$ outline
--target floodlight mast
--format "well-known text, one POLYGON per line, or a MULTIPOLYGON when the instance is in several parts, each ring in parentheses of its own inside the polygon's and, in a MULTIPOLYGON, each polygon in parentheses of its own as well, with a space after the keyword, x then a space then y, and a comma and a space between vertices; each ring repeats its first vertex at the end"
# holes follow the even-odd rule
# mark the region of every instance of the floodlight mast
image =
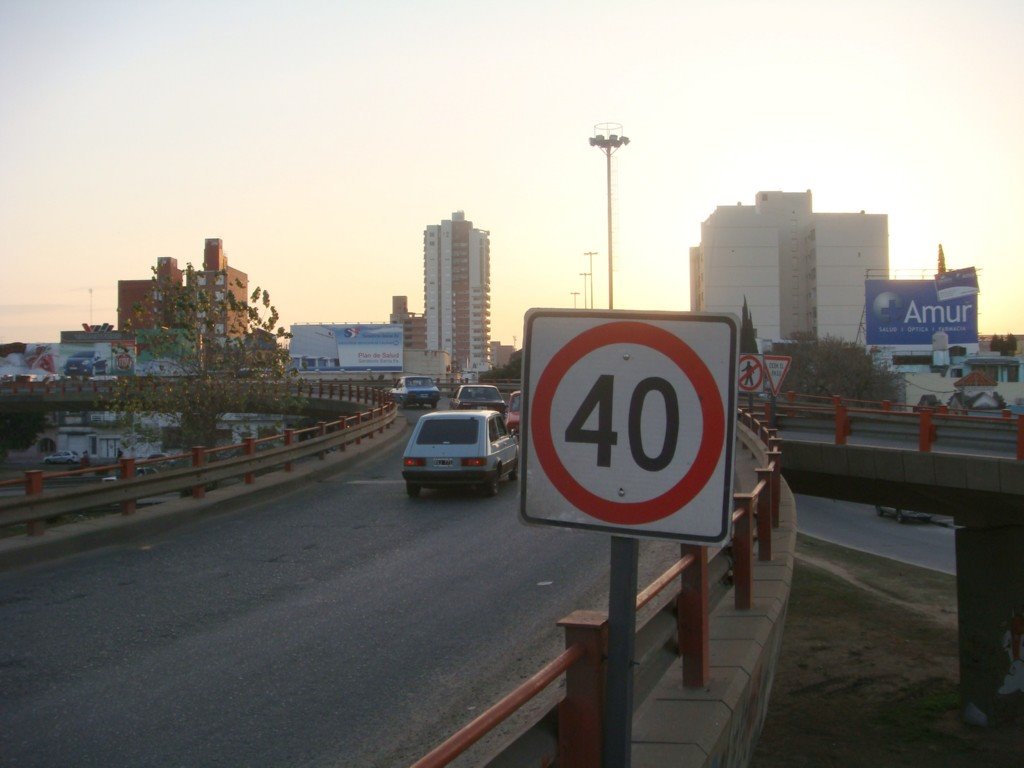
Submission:
POLYGON ((608 245, 608 263, 609 309, 614 309, 613 290, 613 250, 611 172, 611 155, 621 147, 630 144, 630 139, 622 134, 622 125, 617 123, 601 123, 594 126, 595 134, 589 140, 590 145, 600 148, 606 157, 607 213, 608 245))

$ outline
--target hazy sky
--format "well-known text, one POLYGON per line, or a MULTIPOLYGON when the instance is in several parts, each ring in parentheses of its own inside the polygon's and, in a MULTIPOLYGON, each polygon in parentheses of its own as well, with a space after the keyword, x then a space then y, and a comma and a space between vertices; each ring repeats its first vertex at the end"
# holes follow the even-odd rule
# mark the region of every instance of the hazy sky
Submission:
POLYGON ((212 2, 0 0, 0 341, 54 341, 83 322, 116 322, 116 280, 146 278, 161 255, 200 265, 205 237, 222 237, 230 263, 270 293, 285 322, 387 321, 394 294, 406 294, 413 312, 423 311, 422 232, 458 210, 491 235, 492 339, 521 344, 523 314, 528 307, 571 307, 593 250, 596 305, 608 306, 604 157, 587 143, 596 122, 620 122, 632 143, 617 154, 615 308, 688 310, 688 249, 700 240, 700 225, 719 204, 752 203, 758 190, 813 191, 814 211, 888 213, 892 269, 933 271, 941 242, 950 268, 979 267, 981 333, 1024 331, 1020 300, 1024 243, 1024 4, 1018 0, 839 1, 491 2, 212 2))

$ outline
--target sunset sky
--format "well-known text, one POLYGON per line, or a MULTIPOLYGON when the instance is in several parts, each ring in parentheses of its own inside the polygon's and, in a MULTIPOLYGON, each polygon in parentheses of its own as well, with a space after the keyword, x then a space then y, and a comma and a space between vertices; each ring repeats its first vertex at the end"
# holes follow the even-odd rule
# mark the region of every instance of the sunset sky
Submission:
POLYGON ((489 2, 105 2, 89 0, 0 0, 0 341, 51 342, 85 322, 116 322, 116 280, 148 278, 158 256, 200 265, 205 237, 222 237, 230 263, 270 293, 285 322, 387 322, 393 294, 407 294, 412 311, 423 311, 422 230, 459 210, 491 236, 492 339, 522 345, 523 314, 529 307, 571 307, 593 250, 596 305, 608 306, 604 157, 587 143, 596 123, 620 122, 631 141, 617 156, 615 304, 618 309, 688 310, 688 249, 700 241, 700 225, 719 204, 753 204, 758 190, 813 191, 814 211, 888 213, 890 266, 898 276, 931 276, 941 242, 949 268, 979 268, 981 333, 1024 332, 1020 295, 1024 229, 1024 4, 1018 0, 841 1, 489 2))

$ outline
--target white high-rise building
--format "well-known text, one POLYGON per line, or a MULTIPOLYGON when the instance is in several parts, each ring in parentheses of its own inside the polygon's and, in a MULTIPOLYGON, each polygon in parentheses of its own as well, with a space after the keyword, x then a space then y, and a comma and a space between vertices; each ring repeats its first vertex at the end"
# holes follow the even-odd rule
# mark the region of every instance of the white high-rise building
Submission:
POLYGON ((719 206, 702 225, 700 245, 690 249, 690 304, 692 310, 740 312, 745 298, 760 339, 788 339, 801 332, 856 341, 862 322, 865 303, 865 277, 888 276, 888 223, 886 214, 812 212, 811 192, 793 193, 758 191, 755 205, 719 206))
POLYGON ((490 368, 490 305, 489 232, 472 227, 462 211, 457 211, 439 225, 428 225, 424 232, 424 314, 426 321, 426 344, 428 349, 442 350, 449 353, 454 370, 482 372, 490 368))

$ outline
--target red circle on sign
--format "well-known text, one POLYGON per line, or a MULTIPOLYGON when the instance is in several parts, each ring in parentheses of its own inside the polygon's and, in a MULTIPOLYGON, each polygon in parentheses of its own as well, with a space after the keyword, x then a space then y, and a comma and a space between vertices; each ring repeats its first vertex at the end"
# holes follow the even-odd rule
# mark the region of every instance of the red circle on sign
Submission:
POLYGON ((662 328, 635 321, 617 321, 592 328, 573 338, 553 356, 539 378, 533 398, 530 420, 534 449, 542 467, 555 488, 572 504, 585 513, 605 522, 626 525, 650 523, 668 517, 693 499, 707 483, 714 472, 723 448, 726 430, 724 409, 714 376, 693 349, 682 340, 662 328), (555 392, 566 373, 583 357, 601 347, 619 343, 637 344, 660 352, 676 364, 693 385, 701 406, 703 429, 696 457, 687 473, 666 492, 650 500, 639 502, 617 502, 598 496, 581 485, 566 468, 557 454, 551 432, 551 411, 555 392))

